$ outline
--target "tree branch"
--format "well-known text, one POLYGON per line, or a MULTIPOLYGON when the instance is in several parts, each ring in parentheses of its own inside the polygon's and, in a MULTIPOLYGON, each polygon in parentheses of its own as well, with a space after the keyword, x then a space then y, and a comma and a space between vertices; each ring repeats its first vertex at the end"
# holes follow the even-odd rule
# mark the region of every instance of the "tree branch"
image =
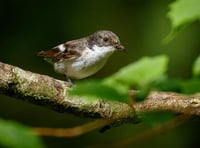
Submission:
POLYGON ((72 85, 64 81, 57 80, 48 76, 38 74, 23 70, 17 67, 6 64, 0 62, 0 92, 4 93, 5 95, 12 96, 37 104, 47 106, 60 112, 69 112, 81 116, 85 116, 95 118, 103 118, 116 121, 117 120, 127 121, 131 121, 135 122, 136 118, 134 110, 127 104, 121 102, 113 101, 106 101, 102 99, 96 99, 92 100, 86 96, 85 97, 69 96, 68 92, 72 89, 68 86, 72 85))
POLYGON ((182 113, 192 115, 200 116, 200 94, 196 94, 191 96, 168 92, 151 92, 145 101, 138 103, 134 103, 132 107, 125 103, 116 101, 111 101, 100 99, 96 99, 92 100, 86 97, 69 96, 69 92, 73 88, 69 88, 70 84, 64 81, 57 80, 48 76, 38 74, 23 70, 17 67, 6 64, 0 62, 0 92, 4 94, 9 96, 13 96, 36 104, 47 106, 55 110, 62 112, 69 112, 81 116, 96 118, 101 118, 118 121, 138 122, 136 114, 155 111, 170 111, 178 113, 182 113))
POLYGON ((151 92, 149 95, 143 102, 134 104, 133 106, 135 109, 136 113, 143 113, 161 111, 170 111, 176 113, 180 113, 187 114, 193 116, 200 116, 200 93, 199 93, 192 95, 185 95, 176 93, 168 92, 151 92))

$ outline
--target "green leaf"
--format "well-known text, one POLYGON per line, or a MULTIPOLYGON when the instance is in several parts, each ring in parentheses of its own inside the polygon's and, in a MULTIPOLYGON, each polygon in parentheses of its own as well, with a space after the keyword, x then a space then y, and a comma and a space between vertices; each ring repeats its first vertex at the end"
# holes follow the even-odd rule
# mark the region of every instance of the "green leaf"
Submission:
POLYGON ((181 92, 187 94, 193 94, 199 92, 200 92, 200 86, 199 88, 200 84, 200 79, 195 78, 182 82, 182 88, 181 92))
MULTIPOLYGON (((150 89, 150 87, 149 83, 158 79, 164 75, 167 69, 168 59, 168 57, 164 55, 159 55, 161 56, 150 57, 146 57, 123 68, 113 75, 105 79, 101 80, 87 80, 78 82, 74 88, 70 93, 70 95, 86 96, 89 98, 99 98, 116 100, 124 102, 128 102, 128 92, 131 86, 135 85, 144 87, 139 95, 140 98, 144 98, 148 93, 150 89)), ((140 90, 140 87, 136 87, 139 88, 140 90)))
POLYGON ((199 77, 200 77, 200 56, 198 56, 193 65, 193 75, 199 77))
POLYGON ((40 138, 33 134, 33 132, 27 127, 16 122, 12 121, 10 121, 0 120, 0 146, 2 147, 19 148, 42 148, 44 147, 40 139, 40 138))
POLYGON ((142 86, 158 79, 164 75, 167 69, 168 61, 168 57, 165 55, 158 55, 160 56, 150 57, 145 57, 136 62, 132 63, 125 67, 120 69, 118 72, 111 76, 105 79, 103 83, 108 86, 115 88, 118 92, 123 93, 121 94, 127 93, 131 86, 137 85, 142 86))
POLYGON ((139 90, 136 96, 136 98, 134 98, 136 102, 145 100, 145 99, 148 95, 149 93, 152 89, 154 85, 154 83, 151 83, 147 84, 141 87, 139 87, 139 90))
POLYGON ((123 94, 121 94, 113 87, 107 86, 103 84, 101 80, 94 80, 90 79, 88 80, 84 80, 76 83, 76 84, 73 90, 69 92, 69 95, 86 96, 87 96, 89 100, 91 97, 91 101, 95 99, 93 98, 100 98, 112 100, 116 100, 120 101, 127 102, 127 100, 123 101, 125 99, 127 99, 127 96, 123 94))
POLYGON ((200 20, 200 1, 198 0, 178 0, 170 4, 170 11, 168 13, 168 17, 170 18, 172 26, 172 30, 170 34, 166 37, 165 41, 167 41, 167 42, 173 38, 176 34, 178 32, 182 30, 188 25, 197 20, 200 20))
POLYGON ((174 78, 170 78, 166 76, 167 77, 164 77, 156 82, 156 83, 154 87, 158 90, 163 91, 168 91, 181 92, 181 86, 182 80, 180 79, 174 78))
POLYGON ((170 5, 170 13, 169 11, 168 15, 172 23, 173 28, 177 28, 183 25, 183 24, 190 23, 196 20, 199 20, 200 18, 200 1, 198 0, 178 0, 174 2, 170 5))

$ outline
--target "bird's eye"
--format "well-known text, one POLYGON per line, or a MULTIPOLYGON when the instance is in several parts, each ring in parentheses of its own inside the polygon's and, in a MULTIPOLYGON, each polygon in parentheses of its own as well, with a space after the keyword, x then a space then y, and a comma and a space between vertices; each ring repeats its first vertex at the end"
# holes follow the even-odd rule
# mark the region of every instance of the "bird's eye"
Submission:
POLYGON ((102 39, 106 42, 109 40, 107 39, 109 38, 105 37, 102 39))

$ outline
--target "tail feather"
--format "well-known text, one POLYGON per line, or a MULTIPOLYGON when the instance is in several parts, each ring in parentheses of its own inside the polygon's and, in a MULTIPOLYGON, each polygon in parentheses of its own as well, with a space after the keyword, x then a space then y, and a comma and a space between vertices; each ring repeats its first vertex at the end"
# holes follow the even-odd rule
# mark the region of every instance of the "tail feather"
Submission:
POLYGON ((37 53, 37 56, 44 56, 45 51, 41 51, 37 53))

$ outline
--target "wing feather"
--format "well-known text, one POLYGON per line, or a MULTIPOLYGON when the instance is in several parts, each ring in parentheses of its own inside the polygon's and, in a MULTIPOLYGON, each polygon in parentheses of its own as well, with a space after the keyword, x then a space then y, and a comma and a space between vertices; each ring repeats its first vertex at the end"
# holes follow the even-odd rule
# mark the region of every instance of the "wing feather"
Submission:
POLYGON ((80 47, 81 47, 78 42, 74 42, 70 41, 71 42, 67 42, 63 44, 61 44, 51 49, 51 50, 37 52, 39 53, 36 55, 41 56, 46 58, 50 58, 55 60, 59 60, 63 59, 67 60, 68 58, 68 60, 76 58, 80 56, 80 47), (61 48, 62 46, 62 50, 61 48))

